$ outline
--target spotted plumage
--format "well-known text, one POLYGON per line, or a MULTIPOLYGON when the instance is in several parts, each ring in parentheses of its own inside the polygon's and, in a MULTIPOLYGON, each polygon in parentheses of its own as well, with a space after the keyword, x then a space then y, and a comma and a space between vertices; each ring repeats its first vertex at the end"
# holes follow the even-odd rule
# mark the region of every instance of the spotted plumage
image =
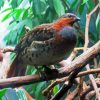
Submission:
MULTIPOLYGON (((30 31, 27 32, 27 33, 20 42, 15 48, 16 55, 17 55, 14 61, 11 66, 13 69, 15 65, 16 67, 17 65, 22 67, 23 66, 32 65, 32 66, 49 65, 55 64, 57 63, 64 59, 67 55, 68 56, 75 46, 76 42, 76 35, 75 31, 73 27, 73 24, 79 20, 79 19, 76 15, 68 13, 59 18, 56 22, 48 24, 43 24, 39 26, 38 26, 30 31)), ((12 76, 11 75, 11 71, 9 71, 9 73, 8 77, 12 76)))

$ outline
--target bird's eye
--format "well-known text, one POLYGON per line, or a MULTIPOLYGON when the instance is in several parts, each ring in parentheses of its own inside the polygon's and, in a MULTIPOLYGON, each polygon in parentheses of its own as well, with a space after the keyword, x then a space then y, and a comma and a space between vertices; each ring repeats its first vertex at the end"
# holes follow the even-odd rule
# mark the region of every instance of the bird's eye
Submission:
POLYGON ((73 16, 72 15, 68 15, 69 18, 73 18, 73 16))
POLYGON ((70 17, 71 17, 71 15, 67 15, 70 17))

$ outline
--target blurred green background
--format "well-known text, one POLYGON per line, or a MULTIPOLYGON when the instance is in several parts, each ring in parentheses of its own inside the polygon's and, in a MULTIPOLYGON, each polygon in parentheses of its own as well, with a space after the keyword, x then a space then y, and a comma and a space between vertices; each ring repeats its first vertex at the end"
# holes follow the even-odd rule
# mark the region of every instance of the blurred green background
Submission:
MULTIPOLYGON (((86 14, 87 14, 94 9, 93 8, 100 2, 100 0, 0 0, 0 13, 1 19, 0 17, 1 23, 0 21, 2 27, 2 22, 4 26, 3 26, 5 29, 4 33, 1 30, 0 34, 0 35, 2 38, 0 41, 2 41, 3 45, 7 46, 8 45, 15 46, 25 34, 25 27, 29 27, 31 29, 36 26, 44 23, 48 23, 53 22, 60 16, 67 12, 74 13, 81 18, 80 26, 81 30, 78 30, 78 41, 77 46, 79 46, 79 47, 84 45, 84 35, 86 19, 86 14)), ((99 8, 91 17, 89 30, 90 46, 94 44, 99 40, 100 40, 100 17, 99 8)), ((23 90, 18 89, 13 90, 9 89, 2 89, 4 90, 0 90, 0 100, 6 100, 5 93, 7 97, 8 95, 8 100, 27 100, 27 98, 23 90), (14 95, 11 95, 12 94, 14 95)), ((45 100, 45 98, 41 93, 41 92, 44 88, 48 86, 49 82, 40 82, 42 83, 31 84, 33 85, 24 86, 25 88, 31 96, 35 97, 36 100, 45 100)), ((34 74, 36 71, 36 69, 29 67, 28 66, 26 74, 34 74)), ((60 86, 58 85, 56 86, 55 86, 53 90, 53 94, 54 94, 58 91, 60 86)), ((4 29, 3 28, 0 29, 0 30, 4 29)))

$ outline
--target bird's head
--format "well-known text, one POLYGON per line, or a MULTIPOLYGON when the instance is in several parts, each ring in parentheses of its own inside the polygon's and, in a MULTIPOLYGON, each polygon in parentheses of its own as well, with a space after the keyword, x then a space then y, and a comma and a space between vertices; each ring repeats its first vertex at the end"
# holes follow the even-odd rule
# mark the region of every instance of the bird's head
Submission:
POLYGON ((67 14, 62 15, 57 21, 53 23, 53 27, 55 28, 58 33, 60 33, 60 35, 58 34, 54 35, 56 36, 56 40, 59 41, 63 39, 62 37, 68 37, 66 38, 70 37, 68 35, 69 33, 73 33, 74 32, 72 26, 73 28, 73 24, 76 22, 80 21, 80 18, 78 17, 74 14, 70 13, 65 13, 67 14))
POLYGON ((62 15, 54 24, 53 26, 58 30, 59 30, 66 26, 73 26, 74 23, 80 21, 80 18, 78 17, 74 14, 70 13, 65 13, 67 14, 62 15))
POLYGON ((70 25, 71 24, 72 26, 75 22, 80 21, 80 18, 78 17, 74 14, 70 13, 67 13, 63 15, 57 20, 64 22, 62 21, 66 22, 65 23, 70 25))

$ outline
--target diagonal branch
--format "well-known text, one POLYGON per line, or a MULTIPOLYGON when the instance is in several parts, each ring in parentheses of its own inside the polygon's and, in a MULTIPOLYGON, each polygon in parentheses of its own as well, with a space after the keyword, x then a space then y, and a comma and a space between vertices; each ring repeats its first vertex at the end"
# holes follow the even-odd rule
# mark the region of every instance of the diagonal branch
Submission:
POLYGON ((71 64, 67 67, 68 66, 60 68, 58 71, 59 72, 52 73, 52 75, 50 74, 46 74, 47 77, 45 78, 43 74, 42 75, 38 74, 26 76, 18 77, 14 77, 6 79, 1 79, 0 82, 0 89, 5 88, 11 87, 15 87, 23 85, 26 85, 38 82, 47 81, 47 79, 50 80, 57 79, 55 78, 60 78, 64 77, 68 75, 72 72, 79 68, 80 68, 80 69, 84 67, 84 65, 85 65, 95 56, 100 52, 100 41, 98 41, 95 45, 90 48, 82 54, 74 59, 71 64))

